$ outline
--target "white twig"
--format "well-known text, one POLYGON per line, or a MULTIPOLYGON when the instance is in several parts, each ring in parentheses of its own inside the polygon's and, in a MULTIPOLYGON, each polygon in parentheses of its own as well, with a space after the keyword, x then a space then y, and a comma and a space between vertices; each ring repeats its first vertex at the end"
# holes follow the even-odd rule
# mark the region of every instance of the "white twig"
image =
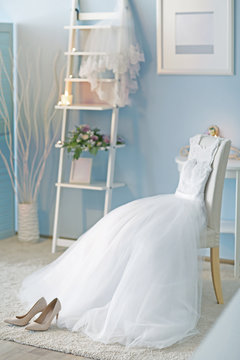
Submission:
POLYGON ((12 123, 6 99, 5 89, 8 88, 13 92, 13 84, 3 60, 2 54, 0 52, 0 116, 3 120, 5 132, 5 141, 8 152, 7 156, 0 148, 0 154, 6 167, 14 192, 18 197, 18 202, 29 202, 36 201, 40 185, 43 177, 47 159, 58 135, 60 123, 60 121, 56 121, 56 113, 54 107, 57 101, 59 94, 59 80, 57 74, 62 74, 62 71, 57 71, 58 54, 54 60, 54 68, 52 72, 55 80, 50 87, 49 92, 43 84, 40 70, 41 60, 40 51, 37 55, 36 63, 31 58, 31 63, 37 65, 35 70, 28 60, 24 62, 27 73, 17 71, 18 83, 18 87, 16 96, 17 102, 16 127, 15 125, 17 145, 17 161, 16 166, 17 170, 17 174, 15 173, 14 164, 16 160, 14 157, 12 127, 12 123), (3 80, 7 85, 3 86, 3 80))

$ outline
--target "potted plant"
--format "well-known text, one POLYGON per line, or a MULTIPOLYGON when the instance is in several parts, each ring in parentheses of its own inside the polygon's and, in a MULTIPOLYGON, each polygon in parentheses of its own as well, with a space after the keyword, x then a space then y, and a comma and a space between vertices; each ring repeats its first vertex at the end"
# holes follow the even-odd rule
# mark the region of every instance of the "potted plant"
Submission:
MULTIPOLYGON (((84 124, 85 125, 76 126, 75 130, 69 133, 67 140, 65 141, 63 145, 67 150, 68 153, 73 153, 73 160, 71 170, 70 178, 70 182, 89 183, 91 173, 92 159, 88 158, 80 158, 81 153, 87 151, 95 156, 99 150, 103 150, 107 151, 110 146, 110 137, 101 133, 99 128, 95 128, 91 129, 90 125, 84 124), (78 170, 82 169, 82 173, 78 170)), ((117 145, 124 144, 124 140, 118 136, 117 139, 117 145)))

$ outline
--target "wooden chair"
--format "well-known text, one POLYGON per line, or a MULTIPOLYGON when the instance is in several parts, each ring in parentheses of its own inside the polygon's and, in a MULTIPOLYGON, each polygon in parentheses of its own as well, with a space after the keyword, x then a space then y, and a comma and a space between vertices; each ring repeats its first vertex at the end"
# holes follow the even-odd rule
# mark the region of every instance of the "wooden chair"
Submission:
MULTIPOLYGON (((212 165, 213 169, 206 185, 205 194, 205 199, 207 215, 207 234, 206 239, 202 241, 202 248, 210 248, 210 255, 212 279, 215 293, 218 304, 223 304, 223 299, 221 283, 220 272, 219 249, 220 226, 220 222, 222 195, 226 168, 230 150, 231 140, 223 139, 220 144, 216 154, 212 165)), ((211 136, 204 136, 200 141, 201 146, 210 146, 215 140, 215 138, 211 136)))

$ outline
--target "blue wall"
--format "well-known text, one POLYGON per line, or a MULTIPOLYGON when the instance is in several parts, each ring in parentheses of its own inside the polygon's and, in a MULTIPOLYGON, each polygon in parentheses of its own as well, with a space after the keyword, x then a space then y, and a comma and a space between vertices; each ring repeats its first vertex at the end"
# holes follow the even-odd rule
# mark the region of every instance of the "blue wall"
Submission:
MULTIPOLYGON (((174 191, 178 180, 178 173, 174 159, 182 145, 187 144, 190 136, 204 131, 212 124, 216 124, 220 127, 222 135, 231 139, 234 146, 240 147, 240 124, 239 120, 240 108, 240 81, 238 61, 240 45, 238 39, 240 22, 239 1, 235 3, 235 76, 183 76, 175 75, 161 76, 156 74, 156 1, 130 0, 133 8, 138 34, 141 39, 146 61, 141 69, 140 89, 133 97, 133 107, 121 109, 119 132, 126 139, 127 147, 118 151, 115 178, 128 184, 125 188, 115 190, 113 196, 113 208, 136 198, 162 193, 170 193, 174 191)), ((71 1, 43 0, 39 2, 27 0, 7 2, 0 0, 0 21, 12 21, 17 23, 18 45, 33 53, 39 47, 51 59, 56 51, 65 51, 67 46, 67 35, 63 28, 69 21, 71 1)), ((61 207, 61 234, 74 237, 101 217, 104 197, 102 193, 65 190, 61 207)), ((57 167, 58 155, 57 150, 53 149, 46 171, 39 198, 40 230, 42 234, 52 234, 52 229, 55 195, 54 183, 57 177, 57 167)), ((227 219, 234 217, 234 180, 228 180, 224 189, 223 217, 227 219)), ((82 11, 113 11, 113 0, 81 0, 82 11)), ((101 124, 104 130, 108 128, 110 113, 94 116, 83 112, 81 121, 101 124)), ((223 257, 232 257, 233 247, 233 238, 229 235, 222 237, 223 257)), ((94 157, 95 171, 99 169, 100 177, 104 177, 104 169, 106 165, 106 153, 94 157)), ((49 67, 46 61, 46 70, 42 77, 49 77, 49 67)))

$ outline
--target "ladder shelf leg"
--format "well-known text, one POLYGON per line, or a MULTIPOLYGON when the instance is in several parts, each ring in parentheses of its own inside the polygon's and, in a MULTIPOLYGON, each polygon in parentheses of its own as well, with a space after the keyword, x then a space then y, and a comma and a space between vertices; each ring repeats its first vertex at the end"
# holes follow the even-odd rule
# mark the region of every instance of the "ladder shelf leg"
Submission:
MULTIPOLYGON (((55 253, 57 244, 58 230, 58 224, 59 212, 61 189, 59 186, 57 187, 56 198, 55 212, 54 219, 53 235, 52 248, 52 253, 55 253)), ((60 151, 59 161, 58 176, 58 183, 62 183, 63 163, 64 148, 61 148, 60 151)), ((63 112, 62 129, 61 134, 61 138, 62 144, 65 140, 66 123, 67 115, 67 109, 64 109, 63 112)))
POLYGON ((106 185, 107 187, 105 195, 104 215, 105 215, 109 212, 111 208, 112 193, 113 179, 114 181, 115 160, 116 151, 117 135, 118 122, 119 108, 117 107, 113 109, 112 114, 111 125, 110 146, 108 160, 107 178, 106 185))
MULTIPOLYGON (((55 253, 57 244, 58 234, 58 227, 59 213, 60 203, 61 191, 61 187, 58 186, 56 193, 56 200, 53 231, 52 249, 52 253, 55 253)), ((60 150, 59 162, 58 175, 58 183, 62 183, 63 165, 64 150, 62 147, 60 150)), ((74 26, 76 18, 76 12, 75 10, 78 4, 78 0, 72 0, 72 5, 70 19, 70 23, 71 27, 74 26)), ((68 46, 68 52, 71 52, 74 46, 75 42, 75 36, 76 34, 75 29, 71 29, 69 33, 68 46)), ((66 126, 67 113, 67 109, 64 109, 63 112, 62 129, 61 134, 61 138, 62 144, 65 140, 66 126)), ((67 67, 66 76, 68 79, 70 75, 72 75, 73 64, 73 60, 71 56, 68 56, 67 63, 67 67)), ((65 91, 67 91, 70 95, 72 91, 72 84, 66 81, 65 87, 65 91)))

